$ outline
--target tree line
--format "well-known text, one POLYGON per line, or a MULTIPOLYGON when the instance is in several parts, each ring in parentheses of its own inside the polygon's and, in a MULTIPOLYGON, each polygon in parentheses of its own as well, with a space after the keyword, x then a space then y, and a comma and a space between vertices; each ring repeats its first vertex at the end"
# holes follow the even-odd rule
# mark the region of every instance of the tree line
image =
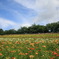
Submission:
POLYGON ((59 21, 57 22, 51 23, 44 25, 46 26, 42 25, 38 25, 34 24, 32 26, 26 27, 25 26, 20 28, 21 29, 15 30, 16 29, 5 30, 5 31, 2 29, 0 29, 0 35, 13 34, 31 34, 44 33, 59 33, 59 21))

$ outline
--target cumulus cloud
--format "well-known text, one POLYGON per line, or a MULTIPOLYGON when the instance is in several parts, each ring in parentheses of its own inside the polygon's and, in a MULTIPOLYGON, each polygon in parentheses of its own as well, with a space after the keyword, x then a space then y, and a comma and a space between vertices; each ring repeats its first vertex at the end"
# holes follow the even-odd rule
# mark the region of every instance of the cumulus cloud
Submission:
POLYGON ((49 23, 59 21, 59 15, 58 17, 59 13, 59 8, 58 10, 59 6, 59 0, 13 0, 16 1, 18 3, 19 3, 28 8, 31 9, 35 10, 37 12, 37 16, 35 18, 34 16, 33 22, 38 23, 46 23, 44 24, 49 23))

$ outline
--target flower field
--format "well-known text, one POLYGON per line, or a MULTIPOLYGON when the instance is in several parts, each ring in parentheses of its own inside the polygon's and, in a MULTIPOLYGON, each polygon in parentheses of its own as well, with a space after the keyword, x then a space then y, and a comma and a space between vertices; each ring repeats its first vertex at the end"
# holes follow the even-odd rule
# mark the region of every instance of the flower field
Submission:
POLYGON ((44 59, 42 58, 47 59, 59 59, 59 34, 50 34, 52 35, 48 34, 33 34, 29 35, 25 34, 27 35, 6 35, 0 36, 0 59, 44 59))

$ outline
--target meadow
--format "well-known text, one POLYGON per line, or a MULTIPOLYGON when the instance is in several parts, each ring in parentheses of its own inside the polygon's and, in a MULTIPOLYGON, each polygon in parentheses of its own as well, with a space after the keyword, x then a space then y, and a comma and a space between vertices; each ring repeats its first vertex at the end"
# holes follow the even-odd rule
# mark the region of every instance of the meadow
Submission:
POLYGON ((44 34, 45 33, 41 34, 27 34, 13 35, 0 35, 0 59, 44 59, 42 58, 47 59, 59 59, 59 33, 48 33, 44 34))

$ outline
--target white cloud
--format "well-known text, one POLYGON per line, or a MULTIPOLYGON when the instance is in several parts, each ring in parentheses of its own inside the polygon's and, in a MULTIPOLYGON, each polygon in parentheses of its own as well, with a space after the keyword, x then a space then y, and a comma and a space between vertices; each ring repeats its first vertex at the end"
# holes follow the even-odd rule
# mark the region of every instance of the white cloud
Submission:
POLYGON ((27 27, 31 25, 28 23, 26 23, 18 24, 14 22, 7 19, 1 18, 0 19, 0 28, 4 29, 8 29, 6 28, 10 29, 15 29, 16 30, 20 28, 21 27, 26 26, 27 27), (10 27, 11 28, 9 28, 9 27, 10 27))
POLYGON ((17 24, 15 22, 2 18, 0 18, 0 28, 4 28, 2 29, 6 28, 5 29, 9 27, 10 25, 11 29, 13 27, 14 29, 17 24))
POLYGON ((45 7, 45 6, 47 6, 47 4, 50 4, 50 2, 54 2, 56 4, 57 2, 54 0, 53 1, 50 0, 47 0, 45 1, 45 0, 13 0, 16 1, 18 3, 22 4, 24 6, 28 8, 36 10, 36 11, 45 7), (55 2, 56 2, 56 3, 55 2))
MULTIPOLYGON (((27 21, 27 18, 22 14, 20 12, 14 9, 5 6, 4 4, 0 3, 1 7, 0 9, 6 10, 7 12, 10 12, 11 14, 16 19, 12 21, 15 21, 16 20, 17 22, 20 22, 21 19, 22 23, 27 23, 28 21, 27 21)), ((29 13, 31 13, 29 12, 29 13)), ((30 15, 31 15, 31 14, 30 15)))
MULTIPOLYGON (((31 10, 33 9, 35 12, 36 14, 37 12, 37 16, 33 18, 31 18, 32 16, 30 16, 26 15, 29 17, 26 17, 18 11, 8 7, 8 8, 4 5, 1 3, 0 4, 1 5, 0 8, 5 10, 9 12, 14 16, 12 17, 16 17, 15 18, 18 23, 14 22, 12 22, 16 20, 11 21, 11 20, 6 19, 2 18, 0 18, 0 28, 1 28, 5 29, 9 27, 12 28, 17 29, 23 26, 27 26, 27 27, 34 23, 39 24, 44 24, 54 22, 59 21, 59 0, 13 0, 18 3, 19 3, 25 7, 31 10), (33 19, 33 20, 32 21, 32 19, 33 19), (21 21, 20 22, 20 20, 21 20, 21 21), (19 23, 20 23, 20 24, 19 25, 19 23)), ((31 15, 32 13, 33 12, 29 12, 30 14, 31 15)), ((15 6, 15 8, 16 8, 16 7, 15 6)))
POLYGON ((32 25, 28 23, 27 23, 23 23, 25 24, 21 24, 21 27, 25 26, 28 27, 32 25))
POLYGON ((42 22, 45 23, 49 23, 59 21, 59 9, 56 8, 59 8, 59 0, 13 0, 16 1, 18 3, 19 3, 28 8, 31 9, 35 10, 37 12, 38 16, 34 17, 33 22, 40 23, 38 22, 42 23, 42 22), (43 22, 43 21, 44 21, 45 22, 43 22))

